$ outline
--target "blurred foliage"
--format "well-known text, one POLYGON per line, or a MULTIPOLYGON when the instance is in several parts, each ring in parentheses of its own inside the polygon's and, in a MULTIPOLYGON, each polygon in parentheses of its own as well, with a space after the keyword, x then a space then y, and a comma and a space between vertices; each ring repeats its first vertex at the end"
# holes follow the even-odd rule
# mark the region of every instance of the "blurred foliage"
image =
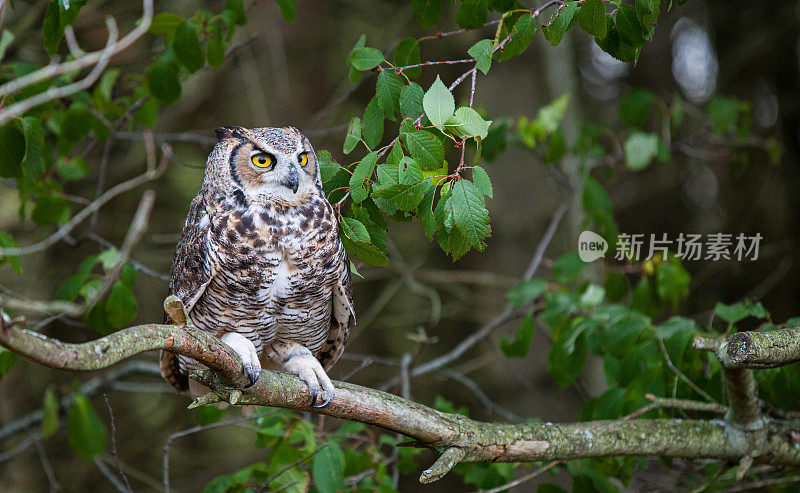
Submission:
MULTIPOLYGON (((423 68, 441 69, 446 63, 421 58, 420 39, 406 36, 389 51, 370 46, 364 33, 338 63, 346 67, 352 84, 378 73, 363 107, 353 108, 341 143, 346 162, 336 163, 333 152, 318 150, 322 182, 340 220, 340 236, 352 259, 379 267, 389 263, 388 231, 417 217, 427 239, 456 261, 472 249, 483 250, 492 231, 486 197, 502 200, 491 180, 504 172, 495 162, 508 151, 525 152, 549 172, 566 181, 580 208, 581 227, 598 232, 614 251, 619 228, 607 183, 675 164, 674 148, 689 133, 703 150, 726 152, 732 169, 747 166, 754 155, 765 155, 772 164, 780 163, 783 150, 775 137, 753 142, 751 103, 723 94, 700 106, 644 88, 629 89, 620 97, 612 123, 592 119, 568 139, 567 120, 573 94, 561 93, 529 115, 488 115, 470 89, 468 101, 456 100, 454 89, 523 54, 540 31, 552 47, 560 44, 569 30, 585 30, 602 51, 624 62, 637 63, 647 42, 654 40, 658 16, 672 5, 658 0, 553 2, 549 11, 532 10, 513 0, 461 0, 452 10, 441 0, 416 0, 402 7, 426 30, 454 19, 459 28, 477 29, 489 22, 494 34, 474 42, 463 53, 468 71, 448 87, 441 74, 423 79, 423 68)), ((572 250, 553 260, 552 276, 526 280, 507 292, 508 301, 524 314, 514 333, 498 339, 499 352, 507 358, 524 359, 543 336, 534 334, 539 320, 552 340, 547 361, 551 378, 561 389, 577 384, 588 358, 599 358, 605 383, 604 391, 581 406, 580 419, 617 419, 647 405, 646 394, 724 401, 719 364, 712 355, 690 348, 694 335, 750 329, 754 323, 763 331, 797 323, 775 324, 765 306, 753 301, 715 305, 714 314, 725 325, 702 327, 682 309, 690 297, 691 276, 675 252, 650 258, 607 258, 589 268, 572 250), (684 385, 677 370, 696 387, 684 385)), ((198 71, 222 66, 237 29, 247 24, 247 6, 240 0, 228 0, 214 10, 198 9, 190 13, 159 12, 150 23, 148 39, 154 44, 143 67, 120 66, 107 69, 92 88, 38 106, 0 127, 0 174, 17 188, 20 224, 29 220, 46 232, 75 216, 66 192, 81 184, 95 184, 97 162, 86 148, 107 140, 115 131, 154 128, 167 108, 178 101, 198 71)), ((396 491, 391 465, 406 475, 418 470, 419 451, 357 423, 342 423, 335 429, 322 429, 286 410, 260 410, 268 414, 255 420, 255 447, 269 450, 268 458, 208 481, 206 492, 253 491, 262 486, 287 491, 396 491)), ((132 324, 139 308, 133 289, 138 270, 128 263, 105 299, 96 302, 82 318, 87 327, 104 335, 132 324)), ((106 453, 109 432, 88 398, 75 391, 66 416, 68 443, 78 456, 90 461, 106 453)), ((644 463, 636 457, 578 460, 558 468, 571 475, 574 491, 617 491, 644 463)), ((85 257, 75 273, 59 283, 54 299, 87 303, 120 257, 116 249, 85 257)), ((42 14, 42 49, 50 56, 76 57, 65 50, 65 29, 79 21, 85 1, 49 0, 42 14)), ((792 366, 756 372, 762 398, 785 411, 797 408, 798 368, 792 366)), ((466 484, 488 489, 508 483, 525 464, 459 464, 454 470, 466 484)), ((44 68, 45 64, 2 59, 16 37, 6 28, 0 38, 0 85, 44 68)), ((37 83, 5 98, 4 106, 74 83, 79 74, 71 72, 37 83)), ((43 399, 42 438, 52 437, 61 424, 58 395, 49 387, 43 399)), ((726 464, 705 465, 701 481, 722 488, 736 480, 726 464)), ((202 426, 223 422, 229 412, 213 408, 197 410, 196 419, 202 426)), ((292 0, 277 0, 282 15, 288 23, 298 20, 298 4, 292 0)), ((17 355, 0 347, 0 379, 8 372, 17 355)), ((434 407, 447 412, 467 412, 438 396, 434 407)), ((17 246, 12 234, 0 231, 0 249, 17 246)), ((19 257, 5 256, 6 269, 22 272, 19 257)), ((539 485, 540 492, 562 491, 555 485, 539 485)), ((666 410, 653 410, 644 417, 669 416, 666 410)))

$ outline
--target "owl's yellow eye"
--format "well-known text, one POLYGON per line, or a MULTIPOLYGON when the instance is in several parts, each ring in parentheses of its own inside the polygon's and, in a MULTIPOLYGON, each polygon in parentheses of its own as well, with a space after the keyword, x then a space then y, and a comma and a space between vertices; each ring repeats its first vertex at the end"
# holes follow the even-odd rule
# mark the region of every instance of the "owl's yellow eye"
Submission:
POLYGON ((251 160, 254 165, 261 168, 268 168, 273 164, 274 160, 270 155, 262 153, 256 154, 251 157, 251 160))
POLYGON ((308 162, 308 156, 306 152, 304 152, 299 155, 298 156, 298 161, 301 166, 302 167, 306 166, 308 162))

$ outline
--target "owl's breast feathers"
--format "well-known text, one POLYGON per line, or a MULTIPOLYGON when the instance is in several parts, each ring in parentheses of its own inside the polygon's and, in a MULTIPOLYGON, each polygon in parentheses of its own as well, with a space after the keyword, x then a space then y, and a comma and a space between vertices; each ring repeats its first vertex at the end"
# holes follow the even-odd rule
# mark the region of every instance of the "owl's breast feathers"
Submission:
MULTIPOLYGON (((348 260, 340 239, 333 209, 323 196, 313 194, 301 205, 279 203, 243 206, 231 197, 205 199, 198 195, 193 204, 173 265, 171 291, 182 299, 194 324, 219 336, 223 331, 235 331, 250 339, 259 352, 273 340, 297 342, 305 346, 328 368, 339 358, 354 318, 348 260)), ((182 372, 194 363, 180 357, 182 372)), ((162 359, 162 367, 174 363, 162 359)))

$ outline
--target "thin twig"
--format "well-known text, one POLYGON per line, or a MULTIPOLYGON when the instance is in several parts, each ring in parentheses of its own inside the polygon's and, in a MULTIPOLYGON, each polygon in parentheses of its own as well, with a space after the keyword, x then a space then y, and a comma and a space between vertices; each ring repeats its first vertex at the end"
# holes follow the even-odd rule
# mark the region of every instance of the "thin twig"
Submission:
POLYGON ((109 34, 108 42, 92 71, 84 78, 77 82, 64 86, 51 88, 43 92, 22 100, 0 111, 0 126, 35 107, 50 101, 62 98, 87 89, 93 85, 103 73, 112 56, 117 50, 117 40, 118 32, 116 22, 112 17, 107 17, 106 24, 109 34))
POLYGON ((131 493, 131 489, 121 482, 119 480, 107 466, 103 460, 98 456, 93 458, 93 462, 104 476, 111 482, 115 489, 121 493, 131 493))
POLYGON ((47 477, 50 491, 52 493, 59 491, 62 487, 58 482, 40 438, 34 442, 43 468, 47 477))
POLYGON ((168 437, 163 447, 163 484, 165 493, 169 493, 170 488, 169 477, 169 453, 173 442, 179 438, 198 433, 239 423, 264 417, 278 412, 276 409, 255 414, 251 416, 242 416, 235 418, 205 425, 200 425, 174 433, 168 437))
MULTIPOLYGON (((13 93, 47 79, 54 79, 58 76, 66 73, 75 72, 87 67, 98 64, 103 57, 108 56, 105 49, 96 52, 90 53, 78 59, 60 64, 50 65, 13 80, 0 86, 0 98, 13 93)), ((143 0, 143 15, 136 28, 114 45, 114 54, 123 51, 148 31, 153 15, 153 0, 143 0)))
POLYGON ((128 479, 122 469, 119 457, 117 453, 116 434, 116 428, 113 410, 110 404, 107 394, 104 392, 103 397, 109 413, 111 432, 111 442, 112 446, 111 453, 114 459, 118 471, 123 479, 128 490, 132 489, 128 480, 128 479))
POLYGON ((554 461, 528 474, 507 483, 501 486, 486 490, 480 490, 480 493, 499 493, 521 484, 537 477, 552 469, 563 462, 561 461, 554 461))
POLYGON ((99 209, 115 197, 160 177, 166 169, 172 155, 171 147, 167 144, 162 144, 162 161, 156 170, 148 171, 131 179, 121 183, 109 189, 89 205, 76 214, 65 224, 54 233, 43 240, 27 246, 15 248, 0 248, 0 257, 27 255, 41 251, 53 245, 62 239, 95 211, 99 209))

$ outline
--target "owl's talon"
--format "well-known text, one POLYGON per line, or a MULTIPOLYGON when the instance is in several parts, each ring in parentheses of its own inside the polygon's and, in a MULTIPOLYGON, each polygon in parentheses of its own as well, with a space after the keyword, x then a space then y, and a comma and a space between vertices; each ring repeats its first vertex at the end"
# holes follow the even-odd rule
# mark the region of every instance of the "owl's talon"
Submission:
POLYGON ((244 388, 248 388, 255 384, 259 377, 261 369, 261 366, 255 346, 251 341, 239 333, 233 332, 228 332, 221 337, 221 341, 231 347, 240 357, 242 361, 243 367, 249 378, 251 383, 244 388))
POLYGON ((298 345, 294 347, 294 354, 290 354, 288 358, 284 363, 284 370, 296 375, 308 386, 309 392, 312 398, 310 406, 316 408, 320 408, 328 406, 333 398, 335 390, 331 381, 325 372, 321 364, 307 348, 298 345), (323 401, 320 405, 316 405, 318 397, 323 401))
POLYGON ((327 392, 328 396, 328 398, 321 404, 317 406, 312 403, 312 407, 317 408, 322 408, 326 407, 333 401, 335 394, 332 392, 327 392))
POLYGON ((248 364, 243 364, 244 368, 250 380, 250 384, 244 388, 248 388, 252 386, 256 383, 260 376, 261 368, 254 367, 248 364))
POLYGON ((315 404, 317 400, 318 394, 318 389, 312 389, 310 390, 311 398, 311 402, 310 407, 316 407, 315 404))

